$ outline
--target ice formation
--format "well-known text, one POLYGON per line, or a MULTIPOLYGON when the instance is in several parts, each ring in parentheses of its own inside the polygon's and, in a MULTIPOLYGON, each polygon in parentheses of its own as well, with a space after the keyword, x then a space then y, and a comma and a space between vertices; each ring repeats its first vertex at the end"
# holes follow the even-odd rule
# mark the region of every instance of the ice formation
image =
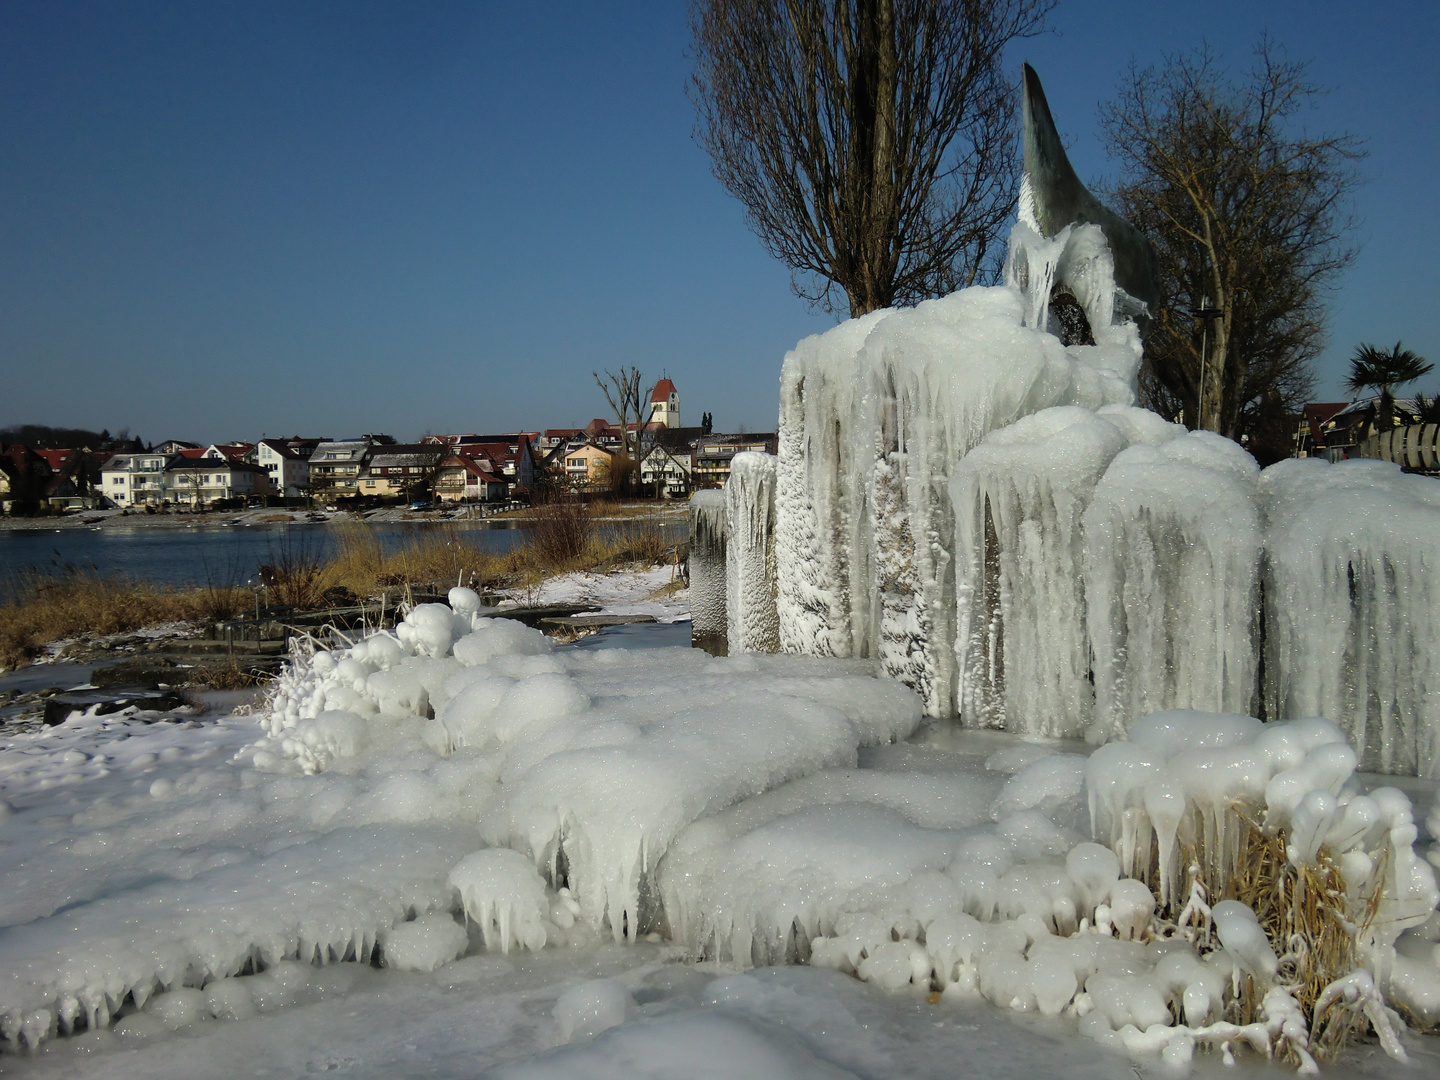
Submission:
POLYGON ((743 452, 733 456, 730 475, 724 488, 726 511, 726 605, 729 651, 733 653, 779 651, 779 632, 775 598, 777 566, 774 525, 775 487, 775 456, 754 452, 743 452))
MULTIPOLYGON (((1404 1057, 1388 996, 1422 1018, 1435 1015, 1440 978, 1432 936, 1440 936, 1435 876, 1414 851, 1410 802, 1394 788, 1360 794, 1354 775, 1355 758, 1337 727, 1319 719, 1266 725, 1251 718, 1180 711, 1155 715, 1134 726, 1132 741, 1115 741, 1074 764, 1052 751, 1037 758, 1003 785, 987 815, 973 800, 936 801, 924 785, 806 779, 692 825, 675 843, 661 870, 671 929, 698 954, 748 965, 808 959, 892 989, 938 989, 945 995, 979 994, 999 1006, 1075 1016, 1082 1032, 1122 1052, 1184 1065, 1198 1045, 1284 1053, 1307 1072, 1324 1049, 1331 1025, 1363 1014, 1393 1054, 1404 1057), (1222 897, 1260 836, 1289 835, 1287 872, 1296 881, 1319 881, 1321 871, 1343 866, 1342 926, 1353 933, 1354 965, 1307 1000, 1305 938, 1274 946, 1250 906, 1222 897), (1236 1020, 1240 995, 1248 993, 1253 1020, 1236 1020)), ((1292 884, 1278 903, 1301 911, 1306 886, 1292 884)))
POLYGON ((1434 777, 1440 756, 1440 486, 1430 479, 1406 474, 1390 463, 1359 461, 1333 465, 1312 459, 1281 462, 1262 473, 1259 490, 1266 523, 1265 618, 1266 707, 1270 716, 1324 715, 1340 722, 1366 769, 1434 777))
POLYGON ((688 566, 690 582, 692 632, 699 638, 723 638, 727 631, 726 594, 726 513, 724 491, 697 491, 690 498, 691 536, 688 566))
MULTIPOLYGON (((1275 720, 1325 714, 1343 726, 1368 768, 1428 776, 1440 765, 1440 641, 1434 640, 1440 499, 1435 483, 1380 463, 1283 462, 1261 475, 1250 455, 1230 440, 1181 428, 1130 405, 1139 358, 1138 335, 1116 293, 1105 234, 1095 225, 1070 225, 1046 239, 1023 216, 1011 234, 1004 287, 968 289, 910 309, 875 312, 803 341, 786 356, 782 371, 774 517, 779 648, 789 653, 876 658, 884 674, 917 690, 928 715, 1034 735, 1116 738, 1146 714, 1171 707, 1260 714, 1275 720), (1097 344, 1062 346, 1052 298, 1059 288, 1078 304, 1097 344)), ((730 634, 748 634, 753 610, 757 640, 769 640, 768 607, 730 612, 730 634)))
POLYGON ((961 710, 968 724, 1056 737, 1081 735, 1091 721, 1092 691, 1085 605, 1085 540, 1082 517, 1111 461, 1131 443, 1156 444, 1178 437, 1184 430, 1145 411, 1126 406, 1108 406, 1097 412, 1075 407, 1048 408, 993 433, 960 460, 950 490, 956 516, 957 649, 960 659, 961 710))
POLYGON ((1235 442, 1207 432, 1196 432, 1155 445, 1139 444, 1119 453, 1100 480, 1083 520, 1087 552, 1084 575, 1089 636, 1094 659, 1095 709, 1094 734, 1100 738, 1119 736, 1135 718, 1169 708, 1194 708, 1216 712, 1252 712, 1256 688, 1260 534, 1254 459, 1235 442))
POLYGON ((954 525, 948 482, 956 462, 989 432, 1048 406, 1129 404, 1139 346, 1132 327, 1102 328, 1103 344, 1064 349, 1056 338, 1026 323, 1026 296, 1016 287, 971 288, 912 308, 874 314, 800 343, 785 359, 781 382, 781 437, 777 476, 777 545, 797 561, 781 560, 777 600, 782 648, 825 655, 875 656, 889 674, 920 692, 931 715, 950 715, 956 691, 954 525))
MULTIPOLYGON (((25 791, 7 822, 0 890, 0 1033, 13 1046, 118 1020, 129 1031, 168 1030, 204 1017, 241 1019, 317 994, 317 966, 352 960, 426 973, 475 950, 545 949, 661 933, 699 956, 750 964, 808 960, 893 989, 962 996, 1072 1017, 1083 1033, 1123 1052, 1182 1063, 1197 1046, 1250 1045, 1304 1062, 1324 1050, 1327 1031, 1361 1016, 1400 1054, 1393 1004, 1430 1023, 1440 1019, 1440 918, 1432 868, 1417 856, 1410 802, 1396 789, 1361 790, 1344 733, 1325 720, 1262 724, 1248 716, 1169 712, 1146 718, 1089 756, 1023 743, 975 757, 892 743, 916 731, 922 702, 870 662, 752 654, 716 659, 693 649, 559 650, 533 629, 482 615, 461 596, 412 610, 398 628, 332 651, 298 652, 258 720, 234 716, 211 733, 149 729, 101 742, 108 719, 78 716, 54 731, 64 750, 23 760, 25 791), (1319 882, 1347 921, 1353 970, 1310 992, 1294 978, 1305 957, 1291 944, 1255 932, 1254 916, 1217 901, 1257 843, 1286 881, 1319 882), (99 797, 58 819, 37 799, 59 777, 82 779, 99 797)), ((576 1036, 625 1021, 634 1002, 614 984, 587 984, 557 1005, 556 1019, 576 1036)))

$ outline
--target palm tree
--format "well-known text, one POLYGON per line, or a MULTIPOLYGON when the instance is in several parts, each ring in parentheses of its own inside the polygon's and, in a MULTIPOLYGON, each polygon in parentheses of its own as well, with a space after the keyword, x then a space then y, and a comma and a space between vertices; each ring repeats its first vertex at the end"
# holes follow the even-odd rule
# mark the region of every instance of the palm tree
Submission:
POLYGON ((1392 429, 1394 425, 1394 388, 1420 378, 1433 370, 1434 365, 1412 351, 1403 348, 1401 342, 1397 342, 1393 349, 1387 352, 1369 344, 1359 345, 1350 359, 1350 373, 1345 387, 1353 394, 1365 389, 1379 390, 1378 430, 1382 432, 1392 429))

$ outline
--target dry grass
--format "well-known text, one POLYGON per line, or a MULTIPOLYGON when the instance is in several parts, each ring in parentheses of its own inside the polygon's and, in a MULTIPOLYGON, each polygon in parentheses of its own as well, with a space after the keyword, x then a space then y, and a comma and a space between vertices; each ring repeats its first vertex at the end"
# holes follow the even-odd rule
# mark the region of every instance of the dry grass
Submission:
POLYGON ((472 587, 533 588, 550 576, 629 563, 660 563, 674 546, 664 523, 655 515, 611 525, 596 525, 594 510, 586 503, 556 502, 540 509, 523 530, 523 541, 500 555, 481 548, 473 531, 456 526, 429 526, 401 547, 386 552, 374 527, 356 521, 338 526, 336 557, 318 569, 311 586, 320 596, 339 588, 357 597, 375 596, 383 588, 400 585, 447 588, 460 583, 472 587))
POLYGON ((590 503, 578 500, 562 499, 538 505, 524 527, 527 535, 527 543, 540 563, 551 565, 563 564, 578 558, 586 549, 594 537, 590 503))
MULTIPOLYGON (((1356 1035, 1368 1030, 1368 1024, 1356 1010, 1338 1008, 1316 1016, 1315 1006, 1326 986, 1356 968, 1355 941, 1372 924, 1382 897, 1378 894, 1363 898, 1356 911, 1339 868, 1328 849, 1321 847, 1314 864, 1296 867, 1287 858, 1288 829, 1269 834, 1260 826, 1256 808, 1236 803, 1227 813, 1229 827, 1240 835, 1232 850, 1222 853, 1205 843, 1205 829, 1193 829, 1193 843, 1180 845, 1180 866, 1188 866, 1212 904, 1223 899, 1237 899, 1254 910, 1280 963, 1279 982, 1291 991, 1310 1023, 1312 1038, 1307 1050, 1319 1060, 1332 1058, 1356 1035)), ((1242 983, 1231 1020, 1245 1025, 1259 1015, 1264 992, 1247 976, 1242 983)), ((1152 849, 1147 882, 1158 895, 1157 853, 1152 849)), ((1187 901, 1188 889, 1172 899, 1171 918, 1187 901)))
MULTIPOLYGON (((268 601, 314 611, 347 596, 364 599, 396 586, 445 589, 457 584, 534 590, 545 578, 569 572, 666 561, 674 544, 661 517, 654 513, 613 524, 597 525, 588 507, 579 513, 560 503, 560 509, 537 520, 546 523, 525 531, 524 541, 501 555, 481 549, 474 532, 457 526, 427 526, 400 548, 386 551, 376 528, 359 521, 336 525, 337 552, 323 563, 303 544, 282 542, 269 554, 268 601)), ((251 589, 218 586, 183 590, 74 570, 61 575, 29 574, 12 591, 15 601, 0 607, 0 666, 16 666, 39 654, 49 642, 70 637, 108 635, 173 621, 220 621, 252 611, 257 598, 251 589)))
POLYGON ((254 601, 249 590, 220 586, 186 589, 168 589, 129 579, 106 577, 94 571, 72 570, 62 575, 22 574, 13 593, 16 599, 0 608, 0 666, 16 666, 39 654, 52 641, 79 636, 105 636, 175 621, 219 621, 244 612, 254 601))
MULTIPOLYGON (((1347 929, 1346 914, 1350 906, 1341 872, 1326 849, 1320 849, 1315 864, 1296 867, 1286 860, 1286 831, 1267 836, 1249 815, 1242 814, 1246 832, 1237 873, 1231 879, 1228 893, 1253 908, 1277 955, 1282 958, 1280 980, 1289 987, 1311 1023, 1312 1031, 1323 1037, 1310 1047, 1317 1057, 1333 1057, 1354 1032, 1356 1013, 1346 1010, 1348 1021, 1325 1028, 1312 1013, 1325 986, 1355 969, 1355 927, 1347 929)), ((1370 898, 1365 911, 1356 913, 1361 934, 1373 918, 1379 896, 1370 898)))

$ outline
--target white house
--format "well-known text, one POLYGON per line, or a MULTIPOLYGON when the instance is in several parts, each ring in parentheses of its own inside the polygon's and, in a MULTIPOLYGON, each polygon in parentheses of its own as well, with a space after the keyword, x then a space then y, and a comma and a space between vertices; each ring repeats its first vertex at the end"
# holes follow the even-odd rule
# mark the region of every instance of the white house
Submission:
POLYGON ((161 453, 144 453, 116 454, 101 469, 101 493, 117 507, 127 508, 162 504, 166 498, 164 476, 168 455, 161 453))
POLYGON ((267 472, 273 492, 288 498, 301 498, 309 493, 310 479, 309 458, 323 439, 306 439, 295 436, 288 439, 262 439, 258 445, 256 462, 267 472))
POLYGON ((685 498, 692 487, 692 447, 688 445, 672 446, 668 447, 657 443, 642 458, 639 471, 642 490, 656 490, 666 498, 685 498))
POLYGON ((171 458, 165 469, 164 478, 166 498, 177 505, 203 508, 222 500, 265 496, 270 493, 268 474, 260 466, 246 462, 197 454, 183 453, 171 458))

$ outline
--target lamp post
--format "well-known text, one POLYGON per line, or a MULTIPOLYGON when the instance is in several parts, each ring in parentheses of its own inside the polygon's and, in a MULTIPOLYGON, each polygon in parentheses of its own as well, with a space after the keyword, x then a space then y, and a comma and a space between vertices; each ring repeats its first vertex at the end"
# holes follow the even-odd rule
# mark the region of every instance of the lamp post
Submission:
POLYGON ((1223 309, 1208 307, 1208 297, 1203 297, 1201 306, 1190 311, 1191 317, 1201 321, 1202 329, 1202 342, 1196 429, 1200 429, 1203 424, 1203 407, 1207 369, 1208 333, 1208 322, 1223 315, 1223 309))

